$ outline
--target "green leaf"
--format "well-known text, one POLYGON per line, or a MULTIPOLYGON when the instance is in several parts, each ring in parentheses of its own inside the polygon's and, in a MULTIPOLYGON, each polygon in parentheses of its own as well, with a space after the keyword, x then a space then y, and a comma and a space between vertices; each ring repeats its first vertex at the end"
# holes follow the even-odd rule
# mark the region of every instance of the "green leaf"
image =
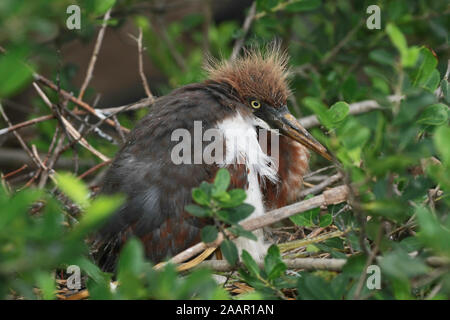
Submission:
POLYGON ((214 226, 208 225, 210 226, 205 226, 201 231, 201 232, 202 241, 205 243, 209 243, 215 241, 217 237, 218 233, 217 228, 214 226))
POLYGON ((332 224, 333 220, 333 218, 331 214, 326 214, 320 217, 320 221, 319 226, 323 228, 328 226, 332 224))
POLYGON ((256 242, 257 238, 251 231, 246 230, 241 226, 237 224, 232 227, 228 229, 232 234, 238 237, 242 237, 241 236, 252 240, 256 242))
POLYGON ((47 300, 51 300, 55 298, 56 286, 55 279, 53 275, 49 272, 39 272, 37 275, 37 284, 38 286, 41 290, 43 299, 47 300))
POLYGON ((394 24, 390 23, 386 26, 386 31, 390 39, 394 45, 398 50, 400 52, 402 65, 404 67, 413 67, 416 62, 421 48, 415 47, 408 48, 406 39, 401 31, 394 24))
POLYGON ((227 169, 223 168, 219 169, 214 180, 214 185, 213 196, 224 192, 227 190, 230 183, 230 175, 227 169))
POLYGON ((441 126, 436 129, 434 136, 434 143, 435 145, 437 150, 442 158, 442 161, 448 165, 450 165, 450 150, 449 146, 450 136, 450 128, 447 126, 441 126))
POLYGON ((246 192, 242 189, 233 189, 229 191, 228 190, 229 199, 225 201, 220 201, 220 206, 223 208, 228 208, 235 207, 241 205, 246 198, 246 192))
POLYGON ((439 104, 434 104, 425 108, 424 110, 417 121, 417 123, 421 124, 438 126, 439 125, 445 124, 448 120, 448 113, 449 107, 441 103, 437 103, 439 104))
POLYGON ((88 206, 89 202, 89 191, 87 187, 83 182, 83 181, 79 179, 70 173, 59 173, 56 175, 56 179, 58 186, 58 188, 64 192, 70 199, 79 205, 83 207, 88 206))
POLYGON ((321 123, 322 124, 328 128, 332 128, 332 122, 330 118, 330 114, 328 113, 328 109, 319 99, 312 97, 307 97, 303 99, 303 104, 309 109, 315 113, 321 123))
POLYGON ((304 272, 301 276, 298 281, 298 298, 305 300, 332 300, 336 299, 336 298, 333 292, 330 288, 329 284, 323 278, 304 272))
POLYGON ((279 277, 283 274, 286 269, 286 266, 282 260, 278 246, 272 244, 269 248, 264 260, 264 269, 267 275, 269 280, 271 280, 275 279, 279 277))
POLYGON ((210 204, 210 200, 206 192, 203 190, 199 188, 194 188, 192 191, 192 197, 195 202, 201 205, 207 206, 210 204))
POLYGON ((235 266, 239 258, 238 255, 238 250, 236 246, 232 241, 228 240, 224 240, 220 246, 222 253, 228 262, 231 266, 235 266))
POLYGON ((449 84, 447 80, 443 79, 440 84, 444 98, 447 103, 450 103, 450 93, 449 84))
POLYGON ((402 55, 406 52, 408 48, 406 39, 403 34, 394 24, 390 23, 386 26, 386 31, 391 41, 397 49, 402 55))
POLYGON ((424 47, 420 49, 420 64, 417 72, 414 78, 413 85, 416 86, 421 86, 426 84, 433 73, 437 65, 437 60, 429 49, 424 47))
POLYGON ((315 220, 318 215, 319 215, 320 209, 321 208, 316 208, 300 213, 290 217, 290 220, 299 226, 303 226, 310 227, 315 225, 315 220))
POLYGON ((244 264, 250 273, 252 275, 256 277, 260 274, 260 270, 259 267, 251 255, 245 250, 243 250, 241 256, 243 264, 244 264))
POLYGON ((119 281, 124 274, 128 274, 139 275, 143 270, 145 260, 144 255, 144 250, 141 242, 135 238, 130 238, 127 242, 121 251, 119 260, 118 265, 118 275, 119 281))
POLYGON ((300 0, 296 1, 293 1, 286 6, 285 10, 289 12, 300 12, 313 10, 319 8, 321 5, 321 0, 300 0))
POLYGON ((211 216, 211 212, 209 209, 201 207, 197 205, 193 204, 190 204, 185 206, 185 210, 192 215, 202 218, 209 217, 211 216))
POLYGON ((332 105, 330 109, 328 111, 330 121, 334 124, 336 124, 344 120, 347 116, 349 112, 349 105, 345 102, 340 101, 332 105))
POLYGON ((25 61, 27 54, 27 50, 23 48, 15 48, 10 50, 5 54, 0 54, 0 98, 6 98, 14 94, 24 87, 28 83, 32 80, 32 74, 33 70, 26 66, 25 61))
POLYGON ((235 224, 243 220, 249 216, 250 216, 253 211, 254 211, 254 207, 252 205, 245 203, 233 208, 225 208, 217 212, 218 217, 224 221, 231 224, 235 224))

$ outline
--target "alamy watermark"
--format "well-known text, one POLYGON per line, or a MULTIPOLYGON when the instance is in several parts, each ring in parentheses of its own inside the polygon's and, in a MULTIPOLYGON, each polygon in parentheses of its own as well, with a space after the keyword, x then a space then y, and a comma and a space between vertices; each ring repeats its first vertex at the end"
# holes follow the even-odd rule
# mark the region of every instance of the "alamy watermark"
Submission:
POLYGON ((381 10, 379 6, 377 5, 371 5, 367 7, 366 12, 366 13, 371 15, 366 19, 366 25, 369 30, 377 29, 377 30, 381 29, 381 10))
POLYGON ((381 288, 381 270, 379 266, 377 265, 369 265, 366 270, 366 272, 368 276, 366 280, 366 287, 370 290, 375 290, 373 289, 380 290, 381 288))
POLYGON ((278 170, 277 166, 279 157, 279 134, 277 130, 257 129, 256 131, 253 127, 243 128, 233 127, 224 129, 214 128, 209 128, 203 132, 203 125, 202 121, 194 121, 193 134, 188 130, 184 128, 179 128, 174 130, 171 135, 171 141, 178 142, 171 150, 171 159, 173 163, 177 165, 184 164, 211 164, 226 165, 235 164, 258 165, 268 161, 272 162, 274 171, 278 170), (270 138, 270 149, 267 145, 270 138))
POLYGON ((66 272, 67 274, 71 274, 67 279, 66 284, 67 288, 73 290, 77 290, 81 289, 81 271, 79 266, 75 265, 71 265, 67 267, 66 272))
POLYGON ((67 7, 66 12, 69 15, 66 21, 66 25, 69 30, 75 30, 73 29, 80 30, 81 28, 81 10, 79 6, 77 5, 71 5, 67 7))

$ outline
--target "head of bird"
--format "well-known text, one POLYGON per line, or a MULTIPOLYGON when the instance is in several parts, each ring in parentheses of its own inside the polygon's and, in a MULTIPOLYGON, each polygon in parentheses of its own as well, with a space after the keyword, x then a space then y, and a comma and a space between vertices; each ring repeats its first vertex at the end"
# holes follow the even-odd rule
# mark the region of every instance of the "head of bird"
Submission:
POLYGON ((233 60, 216 61, 212 60, 207 64, 206 69, 209 76, 207 81, 227 85, 233 92, 234 102, 267 123, 271 128, 279 130, 281 134, 287 136, 300 143, 309 149, 314 151, 328 160, 332 159, 326 148, 317 141, 297 120, 288 110, 287 101, 291 93, 288 81, 289 71, 288 66, 288 55, 280 49, 279 45, 271 45, 262 49, 249 49, 244 51, 243 55, 233 60))

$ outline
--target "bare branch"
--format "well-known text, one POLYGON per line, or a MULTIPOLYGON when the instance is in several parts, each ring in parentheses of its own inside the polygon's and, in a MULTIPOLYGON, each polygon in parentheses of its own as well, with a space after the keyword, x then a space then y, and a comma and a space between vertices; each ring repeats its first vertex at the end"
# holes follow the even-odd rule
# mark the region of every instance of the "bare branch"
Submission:
MULTIPOLYGON (((34 163, 38 168, 40 167, 40 163, 39 162, 28 147, 23 139, 19 134, 18 132, 14 131, 13 132, 14 134, 21 145, 23 149, 28 155, 34 163)), ((12 124, 4 111, 4 110, 2 105, 0 101, 0 112, 3 117, 9 126, 12 127, 12 124)))
MULTIPOLYGON (((61 117, 62 125, 65 125, 64 126, 70 135, 71 136, 92 153, 98 157, 103 161, 109 161, 110 159, 97 150, 89 144, 73 126, 69 121, 62 116, 61 117)), ((55 109, 54 108, 53 104, 51 102, 45 94, 36 83, 33 83, 34 88, 35 88, 39 95, 51 110, 55 109)))
POLYGON ((109 9, 105 14, 104 16, 102 25, 98 35, 90 61, 85 78, 80 90, 78 97, 79 100, 82 100, 85 92, 92 78, 94 69, 103 40, 108 21, 110 18, 111 10, 113 9, 109 9))
MULTIPOLYGON (((345 259, 330 259, 308 258, 298 258, 296 259, 287 259, 283 260, 286 265, 288 269, 320 270, 341 271, 347 260, 345 259)), ((209 268, 215 271, 220 272, 225 272, 235 270, 235 267, 230 266, 226 260, 208 260, 210 261, 205 261, 197 265, 196 268, 203 267, 209 268)), ((262 269, 264 267, 264 263, 260 261, 259 265, 262 269)))
POLYGON ((235 60, 243 46, 249 30, 255 18, 256 10, 256 1, 254 1, 251 6, 244 22, 242 29, 242 35, 236 42, 233 48, 230 60, 235 60))
POLYGON ((142 81, 143 87, 149 99, 154 100, 154 97, 151 91, 146 77, 144 72, 143 61, 143 53, 144 49, 142 44, 143 36, 143 32, 141 27, 139 27, 139 34, 138 38, 134 38, 136 41, 138 45, 138 57, 139 73, 142 81))

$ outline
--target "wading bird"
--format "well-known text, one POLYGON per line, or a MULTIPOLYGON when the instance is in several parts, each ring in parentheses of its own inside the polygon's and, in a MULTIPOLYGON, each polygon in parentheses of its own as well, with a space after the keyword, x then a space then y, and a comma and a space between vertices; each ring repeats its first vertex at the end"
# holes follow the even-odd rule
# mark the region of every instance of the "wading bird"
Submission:
MULTIPOLYGON (((207 66, 208 78, 203 82, 184 86, 156 100, 150 111, 129 134, 127 141, 117 154, 104 179, 102 192, 106 194, 124 193, 127 197, 126 203, 116 212, 96 236, 94 256, 101 267, 108 272, 114 270, 121 247, 129 237, 134 236, 142 240, 147 258, 156 263, 176 254, 201 241, 200 230, 207 222, 192 216, 183 209, 192 202, 191 190, 203 181, 212 181, 219 167, 227 167, 231 176, 231 188, 244 188, 247 194, 246 202, 256 207, 251 217, 264 214, 265 210, 278 208, 296 200, 303 183, 303 176, 308 168, 309 148, 326 158, 331 159, 326 149, 308 133, 288 111, 287 100, 290 94, 287 81, 288 72, 286 55, 276 45, 262 50, 249 50, 233 61, 212 62, 207 66), (200 122, 203 130, 214 128, 222 133, 224 149, 224 163, 175 163, 171 152, 177 143, 171 138, 174 130, 181 128, 194 135, 194 122, 200 122), (278 130, 278 158, 269 157, 267 150, 263 150, 258 139, 261 130, 278 130), (250 153, 257 154, 256 161, 248 162, 250 153)), ((240 239, 235 240, 239 250, 246 249, 258 260, 267 253, 261 229, 255 232, 258 240, 240 239)), ((199 156, 192 153, 192 158, 199 156)))

